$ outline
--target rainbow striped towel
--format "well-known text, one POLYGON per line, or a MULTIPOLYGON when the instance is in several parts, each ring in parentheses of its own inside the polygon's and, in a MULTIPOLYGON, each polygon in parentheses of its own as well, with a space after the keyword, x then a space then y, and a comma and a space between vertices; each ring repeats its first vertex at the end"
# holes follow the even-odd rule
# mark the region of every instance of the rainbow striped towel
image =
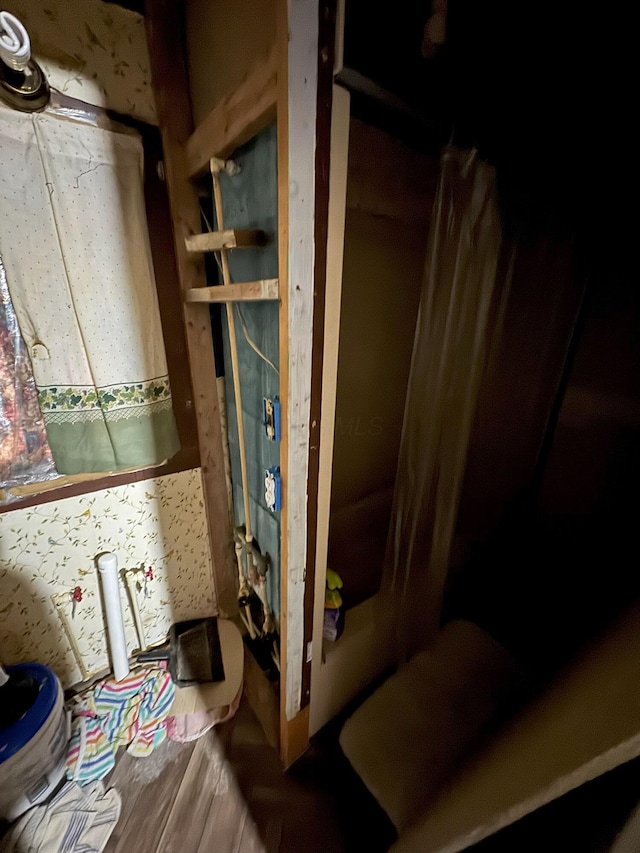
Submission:
POLYGON ((149 754, 166 738, 166 721, 174 698, 175 688, 168 673, 156 668, 136 670, 120 682, 109 680, 98 684, 84 706, 75 711, 70 745, 67 756, 67 776, 82 784, 103 777, 113 768, 118 747, 128 745, 128 750, 133 756, 141 757, 149 754))

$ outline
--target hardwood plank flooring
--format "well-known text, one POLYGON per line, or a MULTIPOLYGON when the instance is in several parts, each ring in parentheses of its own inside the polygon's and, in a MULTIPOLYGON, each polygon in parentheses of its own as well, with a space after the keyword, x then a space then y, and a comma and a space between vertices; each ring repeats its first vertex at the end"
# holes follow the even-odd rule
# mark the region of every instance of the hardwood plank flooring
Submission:
MULTIPOLYGON (((257 720, 244 699, 235 718, 188 745, 166 741, 149 757, 136 760, 123 751, 106 785, 115 787, 122 796, 122 815, 107 845, 106 853, 331 853, 384 853, 396 837, 392 826, 348 764, 337 745, 338 722, 313 739, 310 750, 284 775, 274 749, 268 744, 257 720)), ((612 841, 640 797, 640 759, 637 759, 557 800, 473 848, 473 853, 528 853, 546 848, 583 853, 603 853, 610 850, 612 841)))
POLYGON ((136 759, 122 752, 107 784, 120 792, 123 805, 121 816, 104 853, 317 853, 349 853, 365 849, 370 853, 382 853, 393 839, 373 799, 365 792, 330 735, 331 747, 318 742, 287 774, 283 773, 275 750, 268 744, 260 725, 244 699, 235 718, 190 744, 163 743, 149 758, 136 759))
POLYGON ((177 744, 167 741, 147 758, 135 758, 124 752, 119 755, 117 765, 110 778, 106 780, 106 786, 116 788, 121 795, 122 809, 119 821, 105 848, 105 853, 150 853, 156 849, 170 814, 172 804, 176 796, 181 778, 188 768, 196 744, 177 744))
MULTIPOLYGON (((164 830, 156 849, 158 853, 172 853, 177 850, 198 850, 207 822, 212 803, 220 798, 220 782, 223 760, 215 734, 209 733, 197 741, 185 773, 181 781, 164 830)), ((221 833, 220 844, 221 849, 231 849, 231 845, 226 843, 226 834, 221 833)))

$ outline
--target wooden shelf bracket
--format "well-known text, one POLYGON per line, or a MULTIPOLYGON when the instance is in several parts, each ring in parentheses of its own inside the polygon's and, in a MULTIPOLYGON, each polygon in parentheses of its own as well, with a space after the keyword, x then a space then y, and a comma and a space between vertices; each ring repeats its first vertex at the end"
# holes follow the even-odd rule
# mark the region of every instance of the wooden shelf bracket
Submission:
POLYGON ((279 279, 264 279, 254 281, 230 284, 222 286, 202 287, 192 288, 185 291, 185 301, 192 303, 201 303, 205 304, 235 302, 277 300, 279 299, 279 279))
POLYGON ((220 231, 213 231, 201 234, 192 235, 185 238, 185 245, 188 253, 196 253, 211 252, 241 248, 259 247, 266 244, 266 234, 260 230, 227 229, 220 231))

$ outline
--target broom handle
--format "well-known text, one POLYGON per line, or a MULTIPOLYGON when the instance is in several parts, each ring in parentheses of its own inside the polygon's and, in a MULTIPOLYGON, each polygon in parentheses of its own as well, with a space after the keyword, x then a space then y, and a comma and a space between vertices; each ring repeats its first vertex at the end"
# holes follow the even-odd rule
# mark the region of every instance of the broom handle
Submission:
POLYGON ((170 659, 170 649, 165 645, 157 648, 144 651, 139 653, 136 657, 137 662, 144 662, 165 661, 170 659))
MULTIPOLYGON (((244 425, 237 348, 237 342, 235 324, 234 307, 232 302, 227 302, 226 306, 229 331, 230 346, 238 435, 245 520, 246 539, 249 543, 253 540, 251 524, 244 425)), ((212 164, 213 191, 217 225, 219 231, 224 231, 223 206, 219 174, 212 164)), ((226 248, 222 247, 220 251, 223 281, 223 286, 228 286, 231 282, 227 253, 226 248)))

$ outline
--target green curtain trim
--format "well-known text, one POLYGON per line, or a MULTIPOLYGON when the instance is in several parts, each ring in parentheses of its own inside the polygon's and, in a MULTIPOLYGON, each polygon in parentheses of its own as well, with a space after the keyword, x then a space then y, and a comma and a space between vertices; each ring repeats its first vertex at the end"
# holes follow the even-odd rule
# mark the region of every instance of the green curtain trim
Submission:
POLYGON ((139 409, 139 416, 129 412, 127 417, 116 419, 102 418, 86 421, 51 420, 45 413, 45 422, 49 441, 58 473, 65 474, 95 473, 154 465, 172 457, 180 448, 180 444, 173 411, 171 407, 150 411, 154 406, 139 409))
POLYGON ((90 410, 100 410, 105 413, 123 408, 147 405, 171 400, 171 395, 168 376, 162 376, 147 381, 100 387, 86 386, 50 386, 38 388, 38 397, 41 410, 45 414, 55 411, 59 412, 78 413, 90 410))

